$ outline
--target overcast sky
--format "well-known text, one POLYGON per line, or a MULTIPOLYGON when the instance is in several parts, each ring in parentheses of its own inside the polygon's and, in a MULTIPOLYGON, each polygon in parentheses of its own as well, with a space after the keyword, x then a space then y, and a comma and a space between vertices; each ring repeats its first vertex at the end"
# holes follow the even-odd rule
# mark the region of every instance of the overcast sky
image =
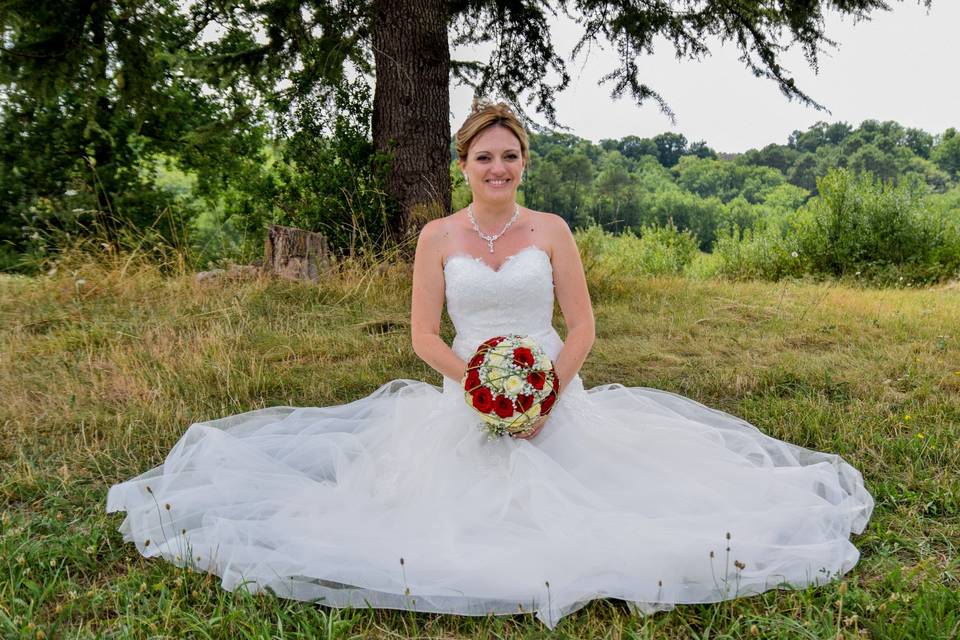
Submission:
MULTIPOLYGON (((815 75, 796 45, 781 60, 802 91, 833 112, 829 114, 787 99, 773 81, 754 77, 739 60, 738 48, 729 41, 721 48, 717 39, 706 42, 712 54, 701 61, 676 59, 672 45, 661 38, 653 54, 641 59, 642 81, 660 94, 676 115, 675 127, 652 99, 637 107, 628 95, 616 101, 610 98, 610 83, 598 87, 597 80, 617 63, 612 50, 594 47, 585 66, 582 51, 576 63, 569 63, 569 55, 578 35, 577 26, 564 18, 555 20, 552 32, 558 53, 567 57, 571 86, 556 98, 557 118, 578 136, 595 141, 632 135, 650 137, 666 131, 681 133, 690 141, 704 140, 718 152, 740 152, 773 142, 783 144, 794 129, 804 130, 818 121, 845 121, 856 127, 865 119, 892 120, 936 134, 951 126, 960 128, 960 60, 955 39, 960 20, 960 1, 935 0, 929 12, 914 0, 891 1, 892 12, 875 11, 871 20, 856 23, 831 11, 827 16, 825 34, 839 44, 819 55, 820 73, 815 75)), ((451 94, 452 131, 456 131, 468 113, 472 95, 470 88, 454 87, 451 94)), ((486 51, 459 49, 452 52, 454 59, 486 59, 486 51)))

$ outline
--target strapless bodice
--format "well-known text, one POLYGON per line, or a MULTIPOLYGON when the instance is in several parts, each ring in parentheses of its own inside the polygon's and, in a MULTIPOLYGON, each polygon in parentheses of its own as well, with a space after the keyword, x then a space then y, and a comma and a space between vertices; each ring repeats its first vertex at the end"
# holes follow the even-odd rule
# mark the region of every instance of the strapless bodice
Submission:
POLYGON ((552 325, 554 302, 554 287, 552 266, 548 253, 536 245, 529 245, 507 258, 497 271, 479 258, 460 253, 449 256, 444 265, 445 291, 447 310, 456 330, 452 348, 456 354, 467 361, 481 342, 493 336, 511 333, 531 336, 540 344, 551 358, 555 359, 564 344, 552 325))

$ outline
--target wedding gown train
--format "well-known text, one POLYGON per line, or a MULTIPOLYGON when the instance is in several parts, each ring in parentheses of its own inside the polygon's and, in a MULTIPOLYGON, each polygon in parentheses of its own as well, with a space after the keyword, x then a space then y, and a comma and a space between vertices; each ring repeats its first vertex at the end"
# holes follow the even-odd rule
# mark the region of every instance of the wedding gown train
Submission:
MULTIPOLYGON (((127 512, 119 531, 144 555, 216 573, 226 589, 270 590, 280 596, 336 606, 389 608, 468 615, 532 612, 549 627, 595 598, 621 598, 648 612, 683 603, 711 602, 772 589, 823 583, 851 569, 860 556, 848 537, 863 530, 874 506, 860 473, 836 455, 816 452, 769 437, 744 420, 667 391, 611 384, 585 389, 578 375, 561 395, 545 427, 534 440, 488 439, 464 401, 458 381, 444 378, 442 388, 416 380, 391 380, 367 396, 344 405, 306 408, 273 407, 191 425, 160 466, 109 489, 106 510, 127 512)), ((504 332, 532 335, 554 359, 563 343, 552 325, 554 299, 549 254, 533 244, 510 257, 497 272, 477 257, 455 254, 444 264, 447 309, 457 331, 453 350, 466 360, 481 341, 504 332)))

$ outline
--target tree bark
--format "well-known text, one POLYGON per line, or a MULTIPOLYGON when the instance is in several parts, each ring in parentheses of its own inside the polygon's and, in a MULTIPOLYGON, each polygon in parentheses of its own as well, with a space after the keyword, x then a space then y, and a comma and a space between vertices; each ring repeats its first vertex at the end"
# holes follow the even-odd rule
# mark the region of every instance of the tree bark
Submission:
POLYGON ((399 204, 399 215, 392 221, 391 230, 397 238, 419 227, 428 219, 445 215, 451 208, 450 160, 449 93, 450 57, 447 30, 448 18, 446 0, 374 0, 375 15, 372 40, 376 69, 376 81, 372 122, 374 146, 378 151, 392 153, 393 159, 386 181, 386 188, 399 204))
POLYGON ((322 234, 291 227, 271 225, 266 239, 263 269, 268 273, 287 279, 317 282, 321 274, 331 263, 330 254, 326 238, 322 234))

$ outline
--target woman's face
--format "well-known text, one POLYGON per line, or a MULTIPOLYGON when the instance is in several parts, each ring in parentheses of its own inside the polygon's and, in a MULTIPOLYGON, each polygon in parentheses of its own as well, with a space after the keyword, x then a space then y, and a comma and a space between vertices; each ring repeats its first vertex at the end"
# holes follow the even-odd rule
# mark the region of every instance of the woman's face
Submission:
POLYGON ((475 200, 483 200, 497 202, 505 201, 512 202, 516 197, 516 192, 524 165, 520 142, 516 136, 506 127, 495 125, 487 128, 474 138, 468 150, 467 160, 459 163, 461 169, 467 178, 475 200))

